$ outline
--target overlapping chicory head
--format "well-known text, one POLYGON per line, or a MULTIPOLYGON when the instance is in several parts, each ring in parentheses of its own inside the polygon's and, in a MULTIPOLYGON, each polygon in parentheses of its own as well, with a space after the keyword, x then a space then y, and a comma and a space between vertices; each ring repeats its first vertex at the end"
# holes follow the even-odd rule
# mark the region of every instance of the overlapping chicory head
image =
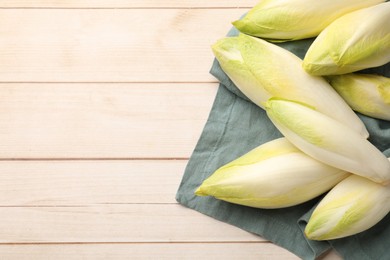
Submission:
POLYGON ((324 240, 340 238, 352 235, 367 230, 376 224, 388 214, 390 210, 390 186, 384 186, 371 181, 356 175, 351 175, 335 186, 321 201, 315 209, 305 229, 305 234, 309 239, 316 240, 324 240))
POLYGON ((264 109, 264 103, 270 98, 275 96, 298 101, 303 102, 316 107, 317 110, 347 125, 363 136, 368 138, 368 133, 363 123, 346 103, 328 83, 322 77, 312 76, 305 72, 302 68, 302 60, 287 50, 263 40, 243 34, 236 37, 227 37, 220 40, 211 47, 223 70, 240 90, 253 102, 264 109))
POLYGON ((313 75, 333 75, 344 74, 372 67, 376 67, 384 64, 390 61, 390 2, 386 2, 370 7, 349 13, 337 19, 322 31, 310 47, 307 52, 303 62, 303 68, 309 73, 313 75))
POLYGON ((353 73, 349 74, 339 75, 327 77, 333 87, 351 107, 354 110, 368 116, 375 118, 386 120, 390 120, 390 78, 372 74, 362 74, 353 73))
POLYGON ((368 141, 341 123, 327 116, 304 104, 292 101, 275 98, 271 98, 266 105, 267 114, 273 123, 288 140, 305 153, 322 162, 332 166, 370 179, 379 183, 385 184, 390 182, 390 163, 384 155, 373 145, 368 141))
POLYGON ((253 7, 243 19, 233 22, 233 25, 242 32, 250 35, 277 40, 294 40, 313 37, 318 35, 323 29, 336 19, 349 12, 384 2, 386 0, 324 0, 320 1, 298 0, 262 0, 254 7, 253 7))
POLYGON ((221 167, 207 179, 205 180, 195 193, 201 196, 213 196, 219 199, 238 204, 243 205, 260 208, 279 208, 291 206, 299 204, 309 200, 325 192, 351 174, 344 171, 331 167, 311 158, 299 150, 283 137, 264 144, 256 148, 239 158, 221 167))

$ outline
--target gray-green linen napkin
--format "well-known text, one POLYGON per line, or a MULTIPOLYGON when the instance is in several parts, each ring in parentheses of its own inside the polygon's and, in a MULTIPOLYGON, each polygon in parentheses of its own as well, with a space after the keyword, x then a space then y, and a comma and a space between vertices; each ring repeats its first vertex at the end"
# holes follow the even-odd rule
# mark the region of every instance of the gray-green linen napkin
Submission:
MULTIPOLYGON (((280 132, 274 127, 263 110, 249 101, 230 80, 220 67, 216 60, 210 71, 221 83, 208 119, 200 138, 187 165, 183 178, 176 196, 177 201, 181 204, 217 219, 261 236, 290 251, 303 259, 315 259, 333 247, 345 259, 357 260, 364 259, 390 259, 390 216, 388 216, 371 229, 359 234, 346 238, 329 241, 311 241, 304 236, 303 230, 312 211, 320 198, 315 199, 297 206, 281 209, 259 209, 232 204, 209 197, 199 197, 194 195, 195 189, 219 167, 244 154, 259 145, 282 136, 280 132)), ((389 157, 390 153, 390 122, 370 118, 359 114, 370 133, 369 140, 389 157)), ((312 39, 297 41, 277 44, 289 50, 302 58, 313 40, 312 39)), ((365 72, 381 74, 390 77, 390 63, 381 67, 368 70, 365 72)), ((229 33, 230 36, 238 34, 233 28, 229 33)))

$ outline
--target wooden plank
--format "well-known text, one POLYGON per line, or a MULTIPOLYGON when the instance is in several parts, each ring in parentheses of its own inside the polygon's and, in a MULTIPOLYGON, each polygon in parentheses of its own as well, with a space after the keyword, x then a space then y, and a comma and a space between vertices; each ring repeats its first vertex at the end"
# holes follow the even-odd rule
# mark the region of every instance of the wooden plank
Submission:
POLYGON ((210 45, 225 35, 231 26, 230 22, 238 18, 245 11, 241 9, 218 9, 192 10, 166 9, 162 10, 116 9, 81 10, 77 9, 65 10, 51 9, 1 9, 0 14, 0 57, 0 81, 5 82, 216 82, 208 72, 213 59, 210 45))
POLYGON ((166 158, 189 157, 205 124, 209 112, 217 89, 217 84, 170 84, 0 84, 0 137, 2 141, 0 145, 0 158, 141 158, 162 157, 166 158))
POLYGON ((47 259, 66 260, 86 260, 90 259, 97 260, 134 259, 157 259, 166 260, 177 259, 190 260, 195 259, 234 260, 238 259, 255 260, 298 260, 299 258, 286 250, 270 243, 178 243, 156 244, 77 244, 65 245, 61 244, 47 245, 0 245, 0 253, 2 259, 15 260, 47 259))
POLYGON ((171 0, 167 1, 155 0, 112 0, 108 1, 94 0, 41 0, 37 1, 25 0, 2 0, 0 3, 0 7, 7 8, 216 8, 220 7, 227 8, 251 7, 256 4, 259 0, 242 0, 238 1, 232 0, 215 0, 211 1, 203 0, 188 0, 184 1, 180 0, 171 0))
POLYGON ((0 161, 0 206, 85 206, 93 204, 107 204, 150 203, 157 204, 176 203, 175 195, 182 177, 187 161, 148 161, 142 160, 140 161, 0 161))
POLYGON ((0 207, 0 229, 2 233, 0 243, 108 243, 120 243, 139 242, 150 243, 173 242, 253 242, 264 241, 264 239, 235 227, 219 221, 177 204, 126 204, 122 205, 93 205, 86 207, 0 207))

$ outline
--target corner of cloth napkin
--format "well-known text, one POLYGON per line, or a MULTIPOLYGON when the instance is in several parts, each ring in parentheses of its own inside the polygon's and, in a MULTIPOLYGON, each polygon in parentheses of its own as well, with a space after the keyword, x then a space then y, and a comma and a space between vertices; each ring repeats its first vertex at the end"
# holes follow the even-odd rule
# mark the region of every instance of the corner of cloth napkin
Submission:
MULTIPOLYGON (((362 233, 348 238, 330 241, 311 241, 305 237, 303 231, 313 209, 320 199, 318 198, 296 206, 282 209, 259 209, 237 205, 219 200, 211 197, 200 197, 193 194, 197 187, 219 167, 237 158, 259 145, 282 136, 272 124, 263 110, 249 101, 222 70, 216 59, 210 71, 221 83, 205 126, 187 165, 183 177, 176 195, 176 200, 181 204, 209 216, 261 236, 290 251, 303 259, 316 259, 333 247, 345 259, 384 259, 377 256, 383 256, 390 240, 390 216, 386 217, 378 226, 362 233), (373 243, 364 240, 368 238, 372 239, 373 243)), ((358 114, 366 126, 370 134, 370 141, 387 156, 390 156, 390 122, 374 119, 358 114)), ((278 43, 278 45, 289 50, 302 58, 313 39, 292 42, 278 43)), ((390 77, 390 64, 381 67, 368 70, 369 73, 376 73, 390 77)), ((238 34, 237 30, 232 29, 227 36, 233 36, 238 34)))

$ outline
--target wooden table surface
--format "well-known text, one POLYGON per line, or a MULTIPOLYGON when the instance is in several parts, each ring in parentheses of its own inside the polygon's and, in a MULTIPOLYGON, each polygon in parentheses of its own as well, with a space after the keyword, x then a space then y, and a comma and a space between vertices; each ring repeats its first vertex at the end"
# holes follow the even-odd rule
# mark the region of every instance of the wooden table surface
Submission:
MULTIPOLYGON (((0 259, 258 259, 299 259, 291 253, 259 237, 213 219, 177 204, 175 194, 189 157, 199 137, 205 123, 218 87, 216 80, 208 73, 213 57, 209 46, 231 28, 230 22, 248 10, 258 0, 165 0, 1 0, 0 5, 0 197, 0 259)), ((332 252, 326 259, 337 259, 332 252)))

